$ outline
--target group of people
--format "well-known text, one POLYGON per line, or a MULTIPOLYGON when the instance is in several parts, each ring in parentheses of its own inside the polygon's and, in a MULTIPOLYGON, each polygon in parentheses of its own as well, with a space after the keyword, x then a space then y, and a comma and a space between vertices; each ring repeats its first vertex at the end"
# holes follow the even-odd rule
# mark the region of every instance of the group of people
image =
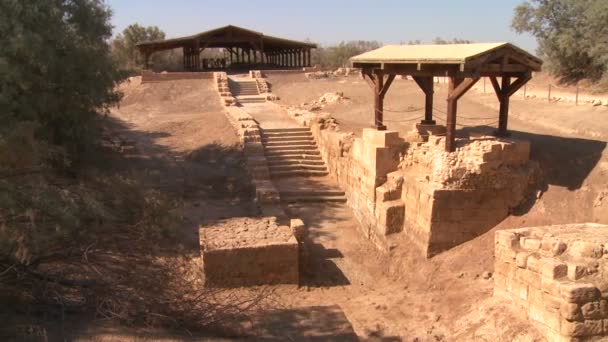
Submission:
POLYGON ((226 68, 226 59, 224 58, 203 58, 202 63, 202 67, 205 69, 217 69, 222 68, 222 69, 226 68))

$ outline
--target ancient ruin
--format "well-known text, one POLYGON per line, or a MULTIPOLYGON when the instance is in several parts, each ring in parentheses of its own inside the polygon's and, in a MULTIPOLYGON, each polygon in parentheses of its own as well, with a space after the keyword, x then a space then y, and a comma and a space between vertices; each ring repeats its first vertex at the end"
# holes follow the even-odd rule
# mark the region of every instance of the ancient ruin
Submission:
POLYGON ((298 244, 291 227, 279 225, 274 217, 264 217, 260 218, 234 218, 199 229, 203 264, 203 268, 206 284, 213 286, 243 286, 267 284, 298 284, 298 244))
POLYGON ((588 223, 565 225, 523 228, 496 232, 495 244, 495 259, 494 296, 507 299, 520 308, 534 325, 545 334, 550 341, 578 341, 583 338, 590 338, 608 335, 608 302, 606 298, 608 287, 608 278, 605 272, 607 251, 605 246, 608 240, 608 226, 588 223))

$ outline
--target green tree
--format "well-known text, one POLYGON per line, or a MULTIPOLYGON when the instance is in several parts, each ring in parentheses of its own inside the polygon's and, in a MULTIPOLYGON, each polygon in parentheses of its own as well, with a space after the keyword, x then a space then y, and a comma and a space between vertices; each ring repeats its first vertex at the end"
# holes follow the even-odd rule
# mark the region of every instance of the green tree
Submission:
POLYGON ((354 41, 342 42, 336 45, 318 48, 313 50, 311 57, 313 65, 319 65, 323 67, 344 67, 349 66, 349 59, 354 56, 381 47, 381 43, 377 41, 369 41, 360 40, 354 41))
POLYGON ((113 63, 107 42, 111 36, 112 28, 110 22, 111 12, 101 0, 59 0, 37 1, 0 0, 0 98, 0 127, 10 132, 18 123, 29 121, 37 126, 36 137, 62 147, 74 156, 81 152, 92 132, 90 125, 98 112, 107 108, 120 98, 113 88, 120 77, 113 63))
MULTIPOLYGON (((135 23, 127 27, 112 40, 112 53, 119 66, 125 70, 134 71, 140 69, 144 63, 144 57, 139 52, 135 46, 139 43, 147 41, 164 40, 166 36, 164 32, 156 26, 145 27, 135 23)), ((160 51, 152 54, 149 62, 152 67, 159 70, 179 70, 182 66, 182 53, 177 50, 160 51)))
POLYGON ((546 68, 566 82, 572 82, 586 78, 596 81, 605 76, 608 66, 608 23, 608 1, 602 0, 528 0, 517 7, 512 22, 512 27, 517 33, 527 32, 533 35, 539 44, 538 53, 546 62, 546 68))

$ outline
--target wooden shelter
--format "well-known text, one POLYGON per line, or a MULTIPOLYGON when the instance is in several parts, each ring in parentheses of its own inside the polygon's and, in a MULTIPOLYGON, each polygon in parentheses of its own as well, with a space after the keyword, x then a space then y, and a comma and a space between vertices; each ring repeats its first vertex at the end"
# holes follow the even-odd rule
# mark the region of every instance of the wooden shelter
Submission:
POLYGON ((489 77, 500 103, 498 128, 496 133, 500 136, 507 136, 507 127, 510 96, 531 79, 532 72, 541 70, 542 60, 509 43, 477 43, 471 44, 422 45, 389 45, 351 58, 353 66, 362 69, 362 74, 373 89, 375 98, 375 127, 379 130, 387 129, 383 123, 383 100, 396 75, 410 75, 425 94, 425 117, 421 124, 435 124, 433 117, 433 88, 435 76, 446 76, 450 80, 447 101, 447 121, 446 151, 451 152, 455 150, 455 133, 457 114, 457 101, 482 77, 489 77))
POLYGON ((311 49, 316 48, 316 44, 269 36, 262 33, 231 25, 222 27, 185 37, 156 41, 145 42, 137 44, 137 48, 145 56, 145 67, 148 68, 150 55, 155 52, 179 48, 183 48, 183 62, 184 70, 197 71, 202 69, 200 54, 205 48, 224 48, 229 54, 230 63, 250 65, 257 64, 265 64, 280 67, 302 67, 311 65, 311 49))

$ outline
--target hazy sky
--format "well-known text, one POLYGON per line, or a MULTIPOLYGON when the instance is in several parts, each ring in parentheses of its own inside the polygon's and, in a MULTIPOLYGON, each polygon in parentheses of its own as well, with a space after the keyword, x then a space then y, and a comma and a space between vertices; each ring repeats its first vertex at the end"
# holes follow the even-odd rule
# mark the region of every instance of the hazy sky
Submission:
POLYGON ((518 35, 509 28, 515 7, 524 0, 323 0, 214 0, 106 0, 114 12, 113 22, 116 34, 133 22, 148 26, 154 25, 159 26, 169 38, 187 35, 230 24, 247 28, 271 35, 300 40, 308 39, 321 44, 331 44, 346 40, 378 40, 386 44, 393 44, 418 39, 429 42, 435 37, 468 39, 478 42, 512 42, 534 53, 536 41, 530 35, 518 35))

